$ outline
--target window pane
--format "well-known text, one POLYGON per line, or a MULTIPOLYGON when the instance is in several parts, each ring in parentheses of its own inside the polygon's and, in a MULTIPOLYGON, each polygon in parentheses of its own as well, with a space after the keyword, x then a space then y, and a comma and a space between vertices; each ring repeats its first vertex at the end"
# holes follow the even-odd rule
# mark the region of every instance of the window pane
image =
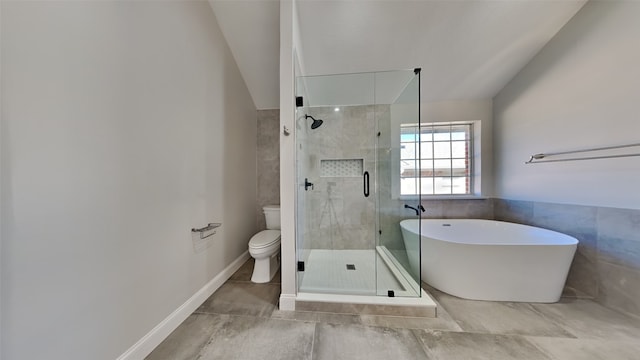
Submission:
POLYGON ((468 146, 466 141, 453 141, 452 140, 451 145, 452 150, 451 157, 456 158, 466 158, 468 151, 467 153, 468 146))
POLYGON ((457 169, 466 169, 467 165, 467 160, 465 159, 453 159, 452 162, 452 168, 457 169))
POLYGON ((420 187, 421 185, 421 194, 426 195, 433 195, 434 193, 433 185, 435 180, 431 177, 422 177, 420 187))
POLYGON ((417 187, 417 183, 416 178, 401 178, 400 181, 401 190, 401 194, 406 195, 414 195, 418 193, 416 193, 417 187))
POLYGON ((458 125, 456 126, 452 126, 451 133, 451 139, 454 140, 466 140, 470 138, 470 125, 458 125))
POLYGON ((433 143, 431 142, 422 142, 420 148, 421 158, 433 158, 433 143))
POLYGON ((415 177, 419 176, 419 171, 418 162, 414 160, 401 160, 400 176, 403 177, 415 177))
POLYGON ((402 143, 400 147, 401 147, 401 149, 400 153, 401 159, 415 159, 416 157, 416 143, 402 143))
POLYGON ((433 159, 421 159, 419 164, 421 168, 421 175, 422 177, 429 176, 433 176, 433 159))
MULTIPOLYGON (((446 141, 450 140, 450 133, 448 130, 445 132, 438 132, 434 133, 434 140, 437 141, 446 141)), ((438 130, 441 131, 443 130, 438 130)), ((447 127, 448 129, 448 126, 447 127)))
POLYGON ((420 141, 431 141, 433 140, 433 136, 430 127, 429 129, 425 129, 424 126, 420 135, 420 141))
POLYGON ((435 142, 434 145, 434 158, 450 158, 451 156, 450 142, 435 142))
POLYGON ((451 178, 449 177, 439 177, 434 179, 435 183, 435 194, 451 194, 451 178))
POLYGON ((467 191, 467 186, 468 182, 467 177, 456 177, 452 178, 452 193, 455 194, 465 194, 469 191, 467 191))
POLYGON ((409 131, 411 132, 405 133, 406 129, 403 129, 402 131, 401 138, 401 142, 415 142, 417 137, 414 129, 409 131))
POLYGON ((450 176, 451 168, 451 160, 434 160, 434 176, 450 176))

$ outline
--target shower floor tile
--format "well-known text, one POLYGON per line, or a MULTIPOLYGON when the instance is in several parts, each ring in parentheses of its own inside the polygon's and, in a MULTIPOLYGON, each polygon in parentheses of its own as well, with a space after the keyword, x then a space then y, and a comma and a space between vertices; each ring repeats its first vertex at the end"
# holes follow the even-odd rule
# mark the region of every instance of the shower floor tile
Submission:
POLYGON ((374 250, 325 250, 313 249, 305 263, 305 269, 302 282, 300 288, 301 292, 332 292, 363 295, 375 295, 376 289, 376 254, 374 250), (349 270, 347 267, 348 264, 354 265, 356 270, 349 270))
POLYGON ((300 287, 300 292, 321 293, 336 293, 354 295, 376 295, 378 288, 384 289, 385 294, 387 289, 400 289, 401 286, 390 271, 377 254, 375 250, 329 250, 315 249, 310 251, 309 257, 305 263, 305 269, 300 287), (348 269, 352 264, 355 270, 348 269))

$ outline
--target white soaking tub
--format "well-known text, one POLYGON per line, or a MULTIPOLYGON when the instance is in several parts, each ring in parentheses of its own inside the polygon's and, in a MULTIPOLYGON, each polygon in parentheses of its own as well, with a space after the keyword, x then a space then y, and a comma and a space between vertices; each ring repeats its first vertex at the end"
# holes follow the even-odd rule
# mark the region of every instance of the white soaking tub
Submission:
POLYGON ((455 296, 468 299, 479 300, 552 303, 559 301, 578 242, 575 238, 561 233, 535 227, 491 220, 457 219, 410 219, 399 222, 412 269, 415 273, 420 268, 423 281, 440 290, 455 296), (421 243, 421 266, 417 251, 419 238, 421 243))

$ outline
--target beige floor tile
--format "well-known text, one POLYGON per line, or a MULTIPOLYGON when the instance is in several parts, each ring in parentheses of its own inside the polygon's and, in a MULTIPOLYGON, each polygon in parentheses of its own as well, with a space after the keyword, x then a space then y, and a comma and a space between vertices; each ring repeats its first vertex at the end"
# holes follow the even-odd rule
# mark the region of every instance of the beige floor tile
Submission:
POLYGON ((228 281, 239 281, 250 282, 254 266, 254 259, 250 258, 230 277, 228 281))
POLYGON ((313 322, 317 322, 333 324, 361 324, 360 318, 358 315, 317 312, 295 311, 285 311, 275 310, 272 314, 271 318, 278 319, 291 320, 313 322))
POLYGON ((394 328, 417 329, 433 329, 455 331, 461 331, 461 329, 457 323, 451 319, 444 319, 440 316, 436 318, 412 317, 381 316, 375 315, 360 315, 361 323, 367 326, 373 326, 394 328))
POLYGON ((628 317, 622 314, 598 304, 590 300, 562 298, 560 302, 553 304, 533 304, 532 307, 546 317, 551 319, 569 332, 579 338, 585 338, 606 339, 624 341, 624 340, 639 341, 640 337, 640 321, 628 317))
POLYGON ((276 284, 259 284, 239 282, 227 282, 221 287, 208 299, 200 306, 196 312, 201 313, 211 313, 224 314, 245 315, 263 317, 269 317, 276 307, 279 298, 280 290, 280 285, 276 284))
POLYGON ((201 351, 197 359, 202 360, 262 360, 267 359, 290 360, 300 360, 311 359, 315 324, 296 321, 289 321, 274 319, 269 319, 241 316, 225 316, 208 343, 201 351))
POLYGON ((575 337, 548 318, 536 311, 527 303, 517 303, 465 300, 440 292, 432 292, 439 303, 461 327, 463 331, 476 332, 484 332, 498 334, 512 334, 540 336, 575 337))
POLYGON ((162 360, 166 359, 179 360, 195 359, 199 353, 209 340, 219 326, 218 315, 204 314, 192 314, 155 349, 146 359, 149 360, 162 360))
POLYGON ((427 353, 431 359, 438 360, 512 360, 549 360, 550 358, 523 337, 518 335, 506 335, 479 333, 457 332, 450 332, 434 330, 414 330, 414 332, 423 343, 427 353))
POLYGON ((340 314, 317 311, 301 311, 289 312, 276 310, 280 292, 279 275, 269 284, 255 284, 250 282, 254 259, 250 259, 193 314, 149 355, 149 360, 216 359, 358 359, 374 360, 378 359, 507 360, 558 360, 639 359, 640 322, 586 299, 566 298, 555 304, 507 303, 463 300, 425 286, 438 303, 438 318, 419 318, 399 316, 340 314))
POLYGON ((530 337, 527 339, 554 360, 636 360, 640 359, 640 342, 627 342, 608 340, 582 339, 548 338, 534 337, 530 337))
POLYGON ((360 326, 356 325, 338 325, 318 323, 316 329, 314 341, 313 360, 355 360, 359 359, 370 360, 429 359, 418 341, 410 330, 360 326))

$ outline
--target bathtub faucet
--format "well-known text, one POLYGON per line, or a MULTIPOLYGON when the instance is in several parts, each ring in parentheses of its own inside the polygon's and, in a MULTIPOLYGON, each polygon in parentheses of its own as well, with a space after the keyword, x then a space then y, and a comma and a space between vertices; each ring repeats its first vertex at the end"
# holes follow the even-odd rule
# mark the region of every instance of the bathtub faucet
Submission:
POLYGON ((416 212, 416 216, 418 216, 420 215, 420 211, 425 212, 425 208, 420 204, 419 203, 417 207, 408 206, 410 205, 406 204, 405 203, 404 208, 412 209, 416 212))

